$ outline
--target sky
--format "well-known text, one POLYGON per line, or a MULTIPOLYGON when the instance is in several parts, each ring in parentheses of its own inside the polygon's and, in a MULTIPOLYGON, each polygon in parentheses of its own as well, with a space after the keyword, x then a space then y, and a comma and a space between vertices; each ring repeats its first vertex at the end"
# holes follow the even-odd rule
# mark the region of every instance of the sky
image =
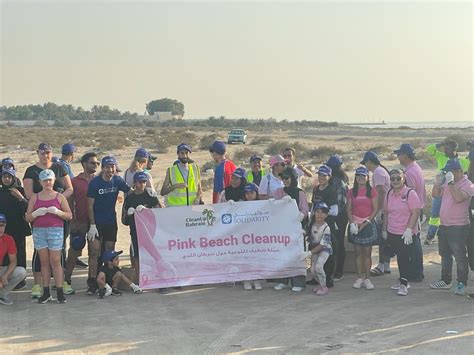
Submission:
POLYGON ((473 121, 473 3, 449 1, 278 1, 239 1, 189 2, 80 0, 44 1, 0 0, 1 43, 0 82, 0 105, 42 104, 47 101, 89 108, 96 104, 144 114, 146 102, 165 97, 180 100, 185 106, 185 118, 202 118, 216 116, 299 120, 303 119, 342 122, 473 121))

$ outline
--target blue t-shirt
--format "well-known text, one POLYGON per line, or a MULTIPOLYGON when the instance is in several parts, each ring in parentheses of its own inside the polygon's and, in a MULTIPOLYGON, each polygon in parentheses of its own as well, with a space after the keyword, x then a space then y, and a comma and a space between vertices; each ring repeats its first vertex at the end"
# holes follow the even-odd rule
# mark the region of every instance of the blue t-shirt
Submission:
POLYGON ((69 163, 62 159, 59 159, 59 162, 63 167, 66 171, 72 180, 73 177, 74 179, 74 175, 72 171, 71 167, 69 163))
POLYGON ((95 221, 96 224, 116 224, 116 217, 115 206, 119 191, 126 193, 131 189, 126 183, 122 177, 114 175, 111 181, 105 181, 100 175, 93 178, 89 183, 87 196, 95 199, 93 208, 95 221))

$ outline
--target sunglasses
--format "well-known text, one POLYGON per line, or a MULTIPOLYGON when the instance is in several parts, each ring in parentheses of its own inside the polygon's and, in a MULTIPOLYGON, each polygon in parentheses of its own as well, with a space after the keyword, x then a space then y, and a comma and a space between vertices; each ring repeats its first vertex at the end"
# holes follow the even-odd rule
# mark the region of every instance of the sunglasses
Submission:
POLYGON ((292 154, 283 154, 283 157, 287 158, 288 157, 292 157, 292 154))
POLYGON ((390 181, 401 181, 402 179, 402 177, 398 176, 396 177, 390 177, 390 181))
POLYGON ((284 180, 287 180, 291 178, 292 177, 288 176, 283 175, 280 177, 284 180))

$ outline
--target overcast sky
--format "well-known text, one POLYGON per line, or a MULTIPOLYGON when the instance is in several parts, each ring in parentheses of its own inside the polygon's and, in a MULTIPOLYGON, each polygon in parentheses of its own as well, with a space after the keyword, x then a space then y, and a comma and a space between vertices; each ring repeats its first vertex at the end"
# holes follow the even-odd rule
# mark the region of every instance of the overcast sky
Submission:
POLYGON ((176 98, 184 103, 187 118, 201 118, 212 116, 290 119, 313 119, 344 122, 407 121, 473 121, 473 6, 471 2, 393 1, 233 2, 83 1, 7 1, 1 0, 1 82, 0 105, 11 105, 52 102, 90 108, 93 104, 108 105, 123 111, 144 112, 146 102, 163 97, 176 98))

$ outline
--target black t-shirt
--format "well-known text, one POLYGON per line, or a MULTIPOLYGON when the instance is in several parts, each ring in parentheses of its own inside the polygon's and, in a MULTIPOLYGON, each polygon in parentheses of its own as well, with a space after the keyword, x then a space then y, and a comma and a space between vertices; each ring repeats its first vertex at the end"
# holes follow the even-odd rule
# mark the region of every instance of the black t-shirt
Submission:
POLYGON ((159 202, 157 197, 152 197, 146 192, 139 194, 133 193, 129 194, 126 198, 123 207, 123 218, 122 220, 124 224, 130 226, 130 233, 132 237, 137 237, 135 224, 134 215, 128 216, 126 211, 131 207, 135 208, 139 205, 142 205, 148 208, 154 208, 159 206, 159 202))
MULTIPOLYGON (((53 189, 58 192, 63 192, 65 188, 64 189, 64 184, 63 177, 68 175, 66 171, 62 165, 58 163, 53 163, 49 169, 55 173, 56 179, 54 184, 53 189)), ((24 179, 33 179, 33 193, 39 193, 42 189, 39 178, 40 173, 43 169, 35 165, 34 165, 27 168, 24 175, 24 179)))
POLYGON ((106 265, 104 265, 99 268, 99 273, 102 272, 105 274, 106 278, 106 283, 109 284, 109 285, 111 288, 113 283, 113 279, 114 275, 118 272, 121 272, 121 269, 119 267, 115 267, 115 266, 111 268, 106 265))
POLYGON ((324 190, 320 190, 318 185, 315 189, 314 187, 313 192, 312 198, 313 210, 315 205, 315 204, 319 202, 323 202, 327 204, 329 208, 333 205, 337 205, 338 202, 337 197, 337 193, 336 188, 333 183, 329 183, 329 184, 324 190))

